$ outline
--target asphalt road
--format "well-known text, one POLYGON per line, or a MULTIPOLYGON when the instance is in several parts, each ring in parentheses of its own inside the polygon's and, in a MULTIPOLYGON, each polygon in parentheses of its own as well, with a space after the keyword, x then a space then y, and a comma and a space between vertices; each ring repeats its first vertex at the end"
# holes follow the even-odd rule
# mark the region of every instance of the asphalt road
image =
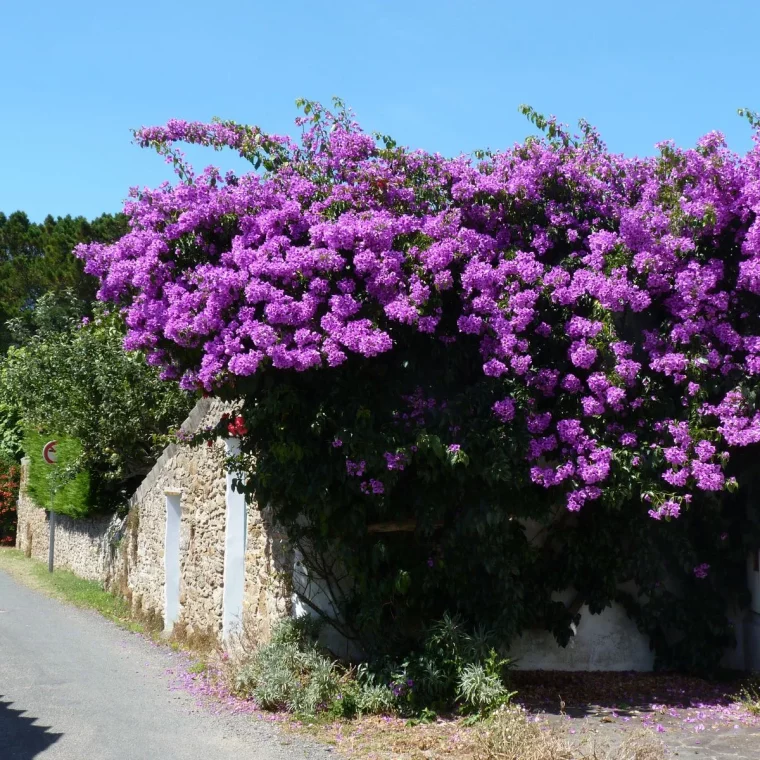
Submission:
POLYGON ((74 608, 30 590, 0 571, 0 760, 212 760, 315 760, 332 756, 329 750, 278 732, 277 727, 247 715, 217 714, 197 704, 194 697, 184 692, 171 690, 167 669, 176 666, 176 654, 126 632, 92 612, 74 608))

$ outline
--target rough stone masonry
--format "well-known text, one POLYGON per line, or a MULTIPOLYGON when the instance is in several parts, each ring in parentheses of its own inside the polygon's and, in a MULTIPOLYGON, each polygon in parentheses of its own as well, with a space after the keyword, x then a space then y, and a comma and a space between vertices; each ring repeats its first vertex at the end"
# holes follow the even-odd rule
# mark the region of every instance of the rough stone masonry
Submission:
MULTIPOLYGON (((131 499, 127 515, 81 520, 58 515, 54 559, 56 567, 68 569, 81 577, 99 582, 128 599, 136 612, 161 623, 165 607, 165 548, 167 517, 167 493, 179 494, 181 512, 179 538, 180 576, 179 594, 180 612, 176 626, 190 637, 203 637, 218 643, 222 632, 225 553, 226 478, 224 441, 219 440, 212 447, 193 447, 180 443, 169 445, 131 499)), ((293 556, 284 534, 273 523, 270 511, 252 502, 247 505, 243 599, 243 624, 247 632, 262 641, 267 639, 275 622, 291 613, 293 556)), ((27 467, 23 467, 18 512, 17 547, 28 555, 46 561, 48 551, 49 515, 31 500, 26 491, 27 467)), ((188 434, 217 421, 225 408, 219 401, 200 400, 181 428, 188 434)))

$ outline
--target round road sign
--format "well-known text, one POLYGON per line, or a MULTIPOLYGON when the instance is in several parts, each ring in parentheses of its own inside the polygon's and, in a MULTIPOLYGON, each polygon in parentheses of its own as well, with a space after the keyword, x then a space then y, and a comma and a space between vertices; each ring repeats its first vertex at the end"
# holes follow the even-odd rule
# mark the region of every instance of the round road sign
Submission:
POLYGON ((53 440, 45 444, 42 451, 43 460, 48 464, 54 464, 57 460, 56 445, 57 447, 57 440, 53 440))

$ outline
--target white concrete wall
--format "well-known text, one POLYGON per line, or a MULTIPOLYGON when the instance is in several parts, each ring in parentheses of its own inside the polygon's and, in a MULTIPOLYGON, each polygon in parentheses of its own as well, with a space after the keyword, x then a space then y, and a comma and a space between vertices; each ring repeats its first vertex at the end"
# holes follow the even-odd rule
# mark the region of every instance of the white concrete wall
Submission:
MULTIPOLYGON (((306 567, 303 562, 303 557, 300 551, 294 550, 293 576, 293 595, 291 613, 294 618, 309 616, 325 620, 312 608, 315 607, 330 618, 338 619, 338 611, 323 581, 306 567), (310 603, 305 603, 304 598, 310 603)), ((357 646, 331 625, 325 623, 320 634, 320 642, 334 654, 339 657, 355 661, 361 657, 361 653, 357 646)))
MULTIPOLYGON (((291 613, 296 616, 313 613, 299 598, 300 593, 332 615, 332 606, 318 578, 309 575, 297 556, 294 563, 285 535, 273 524, 269 510, 259 510, 255 504, 246 505, 244 495, 232 490, 235 473, 224 473, 222 445, 185 450, 171 445, 133 499, 133 507, 139 507, 139 533, 119 543, 126 521, 116 518, 82 521, 59 518, 56 545, 56 566, 66 567, 81 576, 112 584, 121 568, 128 575, 129 587, 142 597, 145 607, 164 614, 167 628, 174 622, 172 580, 174 530, 167 490, 183 488, 177 548, 182 573, 177 613, 192 629, 229 638, 245 613, 261 623, 261 637, 265 641, 276 620, 291 613), (295 594, 290 597, 290 568, 295 594)), ((654 658, 647 637, 640 633, 621 607, 614 605, 599 615, 591 615, 586 607, 581 608, 581 623, 566 649, 558 646, 549 632, 529 631, 512 644, 510 654, 522 669, 597 670, 651 670, 654 658)), ((760 670, 760 569, 756 569, 756 555, 748 556, 747 580, 752 596, 751 610, 733 615, 738 646, 725 654, 724 666, 760 670)), ((17 547, 42 560, 47 560, 47 524, 45 511, 38 509, 22 490, 19 501, 17 547)), ((325 630, 325 642, 336 654, 352 658, 357 654, 351 643, 333 629, 325 630)), ((199 403, 191 427, 196 427, 210 408, 199 403)), ((225 443, 227 454, 237 453, 237 440, 225 443)), ((538 535, 535 526, 528 526, 533 538, 538 535)), ((568 604, 572 595, 557 595, 568 604)))
MULTIPOLYGON (((614 603, 600 614, 592 615, 585 604, 580 611, 581 619, 575 633, 565 648, 559 646, 553 636, 548 631, 534 630, 526 632, 510 646, 509 656, 517 661, 516 668, 526 670, 598 671, 652 671, 655 655, 650 648, 649 637, 641 633, 620 604, 614 603)), ((722 667, 736 670, 760 669, 760 615, 734 609, 729 615, 736 637, 736 647, 726 650, 721 662, 722 667), (750 662, 758 662, 754 667, 750 662)), ((554 596, 568 604, 573 595, 569 592, 554 596)))
POLYGON ((509 651, 509 656, 516 660, 517 669, 533 670, 592 671, 596 670, 615 671, 651 671, 654 663, 654 654, 650 651, 648 637, 641 634, 620 605, 614 604, 597 615, 591 615, 587 607, 583 606, 580 611, 581 617, 576 633, 565 648, 559 646, 551 633, 544 631, 528 631, 515 641, 509 651))

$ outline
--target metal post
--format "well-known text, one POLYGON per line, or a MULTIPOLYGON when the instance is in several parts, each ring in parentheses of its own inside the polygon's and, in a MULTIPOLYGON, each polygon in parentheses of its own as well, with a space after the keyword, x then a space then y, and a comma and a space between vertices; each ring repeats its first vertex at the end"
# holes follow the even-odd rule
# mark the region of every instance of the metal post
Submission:
POLYGON ((49 515, 49 548, 48 567, 49 573, 53 573, 54 565, 55 530, 56 514, 53 510, 53 492, 51 489, 51 507, 49 515))
MULTIPOLYGON (((54 564, 55 529, 56 517, 53 507, 56 488, 55 487, 54 470, 48 470, 47 474, 50 493, 49 534, 49 546, 48 569, 51 574, 53 572, 54 564)), ((54 466, 57 460, 56 447, 59 441, 53 440, 45 444, 42 451, 42 458, 44 463, 50 466, 54 466)))

